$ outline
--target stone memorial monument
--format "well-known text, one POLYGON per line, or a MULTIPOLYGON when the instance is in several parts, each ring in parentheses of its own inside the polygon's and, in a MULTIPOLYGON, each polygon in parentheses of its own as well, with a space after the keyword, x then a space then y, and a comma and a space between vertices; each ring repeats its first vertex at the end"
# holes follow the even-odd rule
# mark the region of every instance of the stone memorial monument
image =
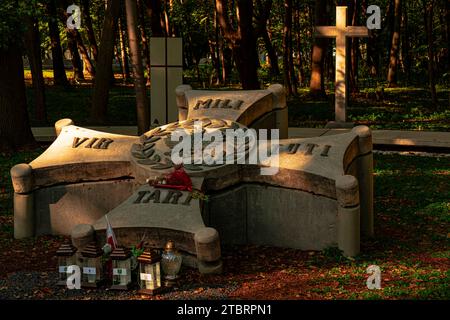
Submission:
MULTIPOLYGON (((180 120, 155 128, 139 137, 118 135, 76 127, 70 119, 62 119, 55 124, 57 138, 45 152, 29 164, 20 164, 13 167, 11 173, 14 189, 14 236, 20 238, 44 234, 72 235, 73 244, 79 248, 96 238, 105 241, 106 213, 120 245, 130 246, 138 243, 143 234, 147 234, 147 246, 162 248, 168 239, 173 239, 184 254, 184 264, 196 267, 203 273, 213 273, 222 271, 221 254, 221 243, 265 245, 315 250, 336 246, 349 257, 359 253, 360 234, 373 235, 373 218, 372 141, 370 128, 360 126, 347 133, 313 138, 285 139, 279 141, 278 167, 274 175, 261 175, 262 170, 267 164, 193 162, 184 166, 195 188, 208 195, 208 201, 195 197, 192 192, 160 188, 147 184, 146 180, 173 171, 172 153, 178 142, 171 141, 171 133, 181 129, 191 135, 197 128, 203 133, 214 132, 224 136, 228 129, 279 128, 283 139, 287 136, 287 110, 284 91, 282 85, 273 85, 266 90, 246 91, 199 91, 183 85, 175 89, 180 120), (201 120, 202 127, 194 128, 197 120, 201 120)), ((225 148, 224 157, 236 156, 238 150, 225 148)), ((200 150, 208 147, 208 143, 201 141, 200 150)), ((245 143, 244 154, 251 152, 245 143)), ((268 145, 275 141, 266 140, 268 145)))

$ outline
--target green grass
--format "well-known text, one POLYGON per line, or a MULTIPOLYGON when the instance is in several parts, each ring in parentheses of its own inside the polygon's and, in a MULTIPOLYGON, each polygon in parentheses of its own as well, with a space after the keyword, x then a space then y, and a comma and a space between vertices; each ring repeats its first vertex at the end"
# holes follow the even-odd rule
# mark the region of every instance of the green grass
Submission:
MULTIPOLYGON (((439 111, 432 109, 428 90, 420 88, 408 88, 385 89, 384 98, 377 102, 373 89, 366 89, 357 94, 352 95, 348 109, 348 119, 358 124, 365 124, 375 129, 450 131, 450 91, 447 87, 438 89, 439 111)), ((327 100, 312 99, 307 89, 301 89, 297 97, 293 97, 288 103, 289 109, 290 126, 299 127, 322 127, 329 121, 334 120, 334 114, 333 91, 328 91, 327 100)))

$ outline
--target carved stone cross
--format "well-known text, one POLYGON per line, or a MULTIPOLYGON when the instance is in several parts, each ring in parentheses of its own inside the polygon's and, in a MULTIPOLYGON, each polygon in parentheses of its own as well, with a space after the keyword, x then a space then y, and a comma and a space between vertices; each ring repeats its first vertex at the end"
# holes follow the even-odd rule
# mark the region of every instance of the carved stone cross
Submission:
MULTIPOLYGON (((194 90, 184 85, 177 88, 177 100, 180 110, 179 121, 155 128, 138 137, 113 134, 75 126, 69 118, 56 122, 57 138, 45 152, 29 164, 19 164, 11 169, 14 192, 14 237, 21 238, 44 234, 71 235, 73 243, 79 250, 94 239, 102 243, 105 239, 106 213, 120 245, 135 246, 146 233, 146 247, 162 248, 169 238, 176 242, 179 250, 184 254, 183 263, 198 267, 201 273, 218 273, 222 267, 220 243, 233 244, 254 244, 315 250, 337 245, 349 257, 358 253, 360 232, 366 235, 373 234, 372 142, 370 129, 361 125, 350 132, 338 135, 307 138, 283 139, 279 140, 278 170, 272 175, 261 175, 265 163, 208 163, 204 161, 185 164, 184 168, 192 179, 193 187, 207 194, 209 199, 200 199, 197 193, 150 186, 146 180, 170 173, 173 169, 172 155, 178 143, 172 140, 172 133, 181 129, 189 133, 187 141, 193 141, 188 150, 195 155, 198 146, 202 152, 213 142, 204 140, 196 144, 193 133, 196 120, 201 120, 201 132, 225 135, 230 128, 246 132, 251 128, 268 128, 287 127, 287 110, 284 89, 281 85, 273 85, 266 90, 217 92, 194 90)), ((223 158, 235 157, 240 149, 247 156, 252 148, 246 141, 243 148, 224 148, 223 158)), ((272 141, 259 139, 259 143, 271 145, 272 141)))
POLYGON ((332 38, 336 38, 336 62, 335 66, 336 70, 335 75, 335 118, 337 122, 346 122, 347 118, 346 111, 348 91, 348 87, 346 83, 347 77, 347 57, 346 53, 347 47, 347 37, 368 37, 368 29, 363 26, 347 26, 347 6, 336 6, 336 26, 317 26, 315 29, 315 37, 332 38))

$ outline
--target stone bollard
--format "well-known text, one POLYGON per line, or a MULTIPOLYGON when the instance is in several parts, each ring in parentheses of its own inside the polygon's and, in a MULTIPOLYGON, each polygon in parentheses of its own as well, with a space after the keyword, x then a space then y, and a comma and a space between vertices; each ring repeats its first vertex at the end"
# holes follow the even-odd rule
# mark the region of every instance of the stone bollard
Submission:
POLYGON ((34 183, 33 178, 33 170, 31 166, 27 164, 18 164, 11 168, 10 172, 14 191, 14 238, 19 239, 35 236, 35 225, 34 202, 33 187, 34 183))
POLYGON ((340 176, 336 181, 336 193, 338 205, 337 232, 337 240, 339 249, 343 251, 345 256, 354 256, 358 254, 360 250, 360 217, 359 194, 358 180, 354 176, 348 175, 340 176))
POLYGON ((196 248, 197 256, 197 262, 198 268, 200 273, 205 274, 214 274, 221 273, 222 269, 221 252, 219 235, 217 231, 213 228, 206 227, 201 229, 195 233, 194 239, 196 248))
POLYGON ((61 119, 55 122, 55 129, 56 137, 58 137, 61 132, 62 128, 66 126, 73 125, 74 125, 74 121, 68 118, 63 118, 65 119, 61 119))
POLYGON ((178 109, 179 118, 179 122, 187 119, 188 109, 188 104, 185 93, 188 91, 192 90, 192 87, 189 85, 178 85, 175 91, 176 95, 176 101, 178 109))
POLYGON ((266 89, 272 92, 273 102, 273 107, 276 111, 276 128, 279 129, 279 139, 288 139, 288 110, 286 102, 286 92, 284 86, 280 84, 273 84, 266 89))
POLYGON ((356 161, 358 176, 357 176, 359 183, 359 191, 361 211, 361 230, 362 234, 370 237, 374 235, 374 221, 373 198, 373 155, 372 151, 373 149, 371 129, 366 126, 357 126, 351 130, 358 136, 359 156, 356 161))

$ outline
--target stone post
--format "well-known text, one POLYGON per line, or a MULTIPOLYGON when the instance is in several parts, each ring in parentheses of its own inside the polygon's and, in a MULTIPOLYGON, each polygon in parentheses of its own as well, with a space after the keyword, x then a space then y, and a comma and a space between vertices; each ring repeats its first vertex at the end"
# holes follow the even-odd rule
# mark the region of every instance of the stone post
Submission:
POLYGON ((176 101, 178 109, 178 121, 182 121, 187 119, 188 111, 188 102, 185 94, 187 90, 188 91, 192 90, 192 87, 189 85, 179 85, 176 89, 175 91, 176 95, 176 101))
POLYGON ((340 176, 336 181, 336 193, 338 205, 337 232, 337 240, 339 249, 343 251, 345 256, 354 256, 358 254, 360 250, 360 213, 359 198, 358 181, 354 176, 348 175, 340 176))
POLYGON ((359 156, 356 161, 357 167, 359 186, 361 213, 361 231, 363 235, 370 237, 374 235, 374 222, 373 199, 373 153, 372 134, 370 129, 366 126, 357 126, 351 130, 358 136, 359 156))
POLYGON ((10 172, 14 191, 14 236, 16 239, 20 239, 34 236, 35 232, 35 220, 34 205, 33 184, 34 186, 33 177, 33 170, 31 166, 27 164, 18 164, 11 168, 10 172))
POLYGON ((55 129, 56 137, 58 137, 61 132, 62 128, 66 126, 73 125, 74 125, 74 121, 68 118, 63 118, 65 119, 61 119, 55 122, 55 129))
POLYGON ((219 235, 217 231, 213 228, 205 227, 196 232, 194 238, 196 248, 197 256, 197 260, 199 272, 203 274, 216 274, 222 272, 222 268, 221 251, 219 235))
POLYGON ((273 84, 266 89, 272 92, 273 102, 273 107, 276 111, 276 128, 279 129, 279 139, 288 139, 288 110, 286 102, 286 92, 284 87, 280 84, 273 84))

